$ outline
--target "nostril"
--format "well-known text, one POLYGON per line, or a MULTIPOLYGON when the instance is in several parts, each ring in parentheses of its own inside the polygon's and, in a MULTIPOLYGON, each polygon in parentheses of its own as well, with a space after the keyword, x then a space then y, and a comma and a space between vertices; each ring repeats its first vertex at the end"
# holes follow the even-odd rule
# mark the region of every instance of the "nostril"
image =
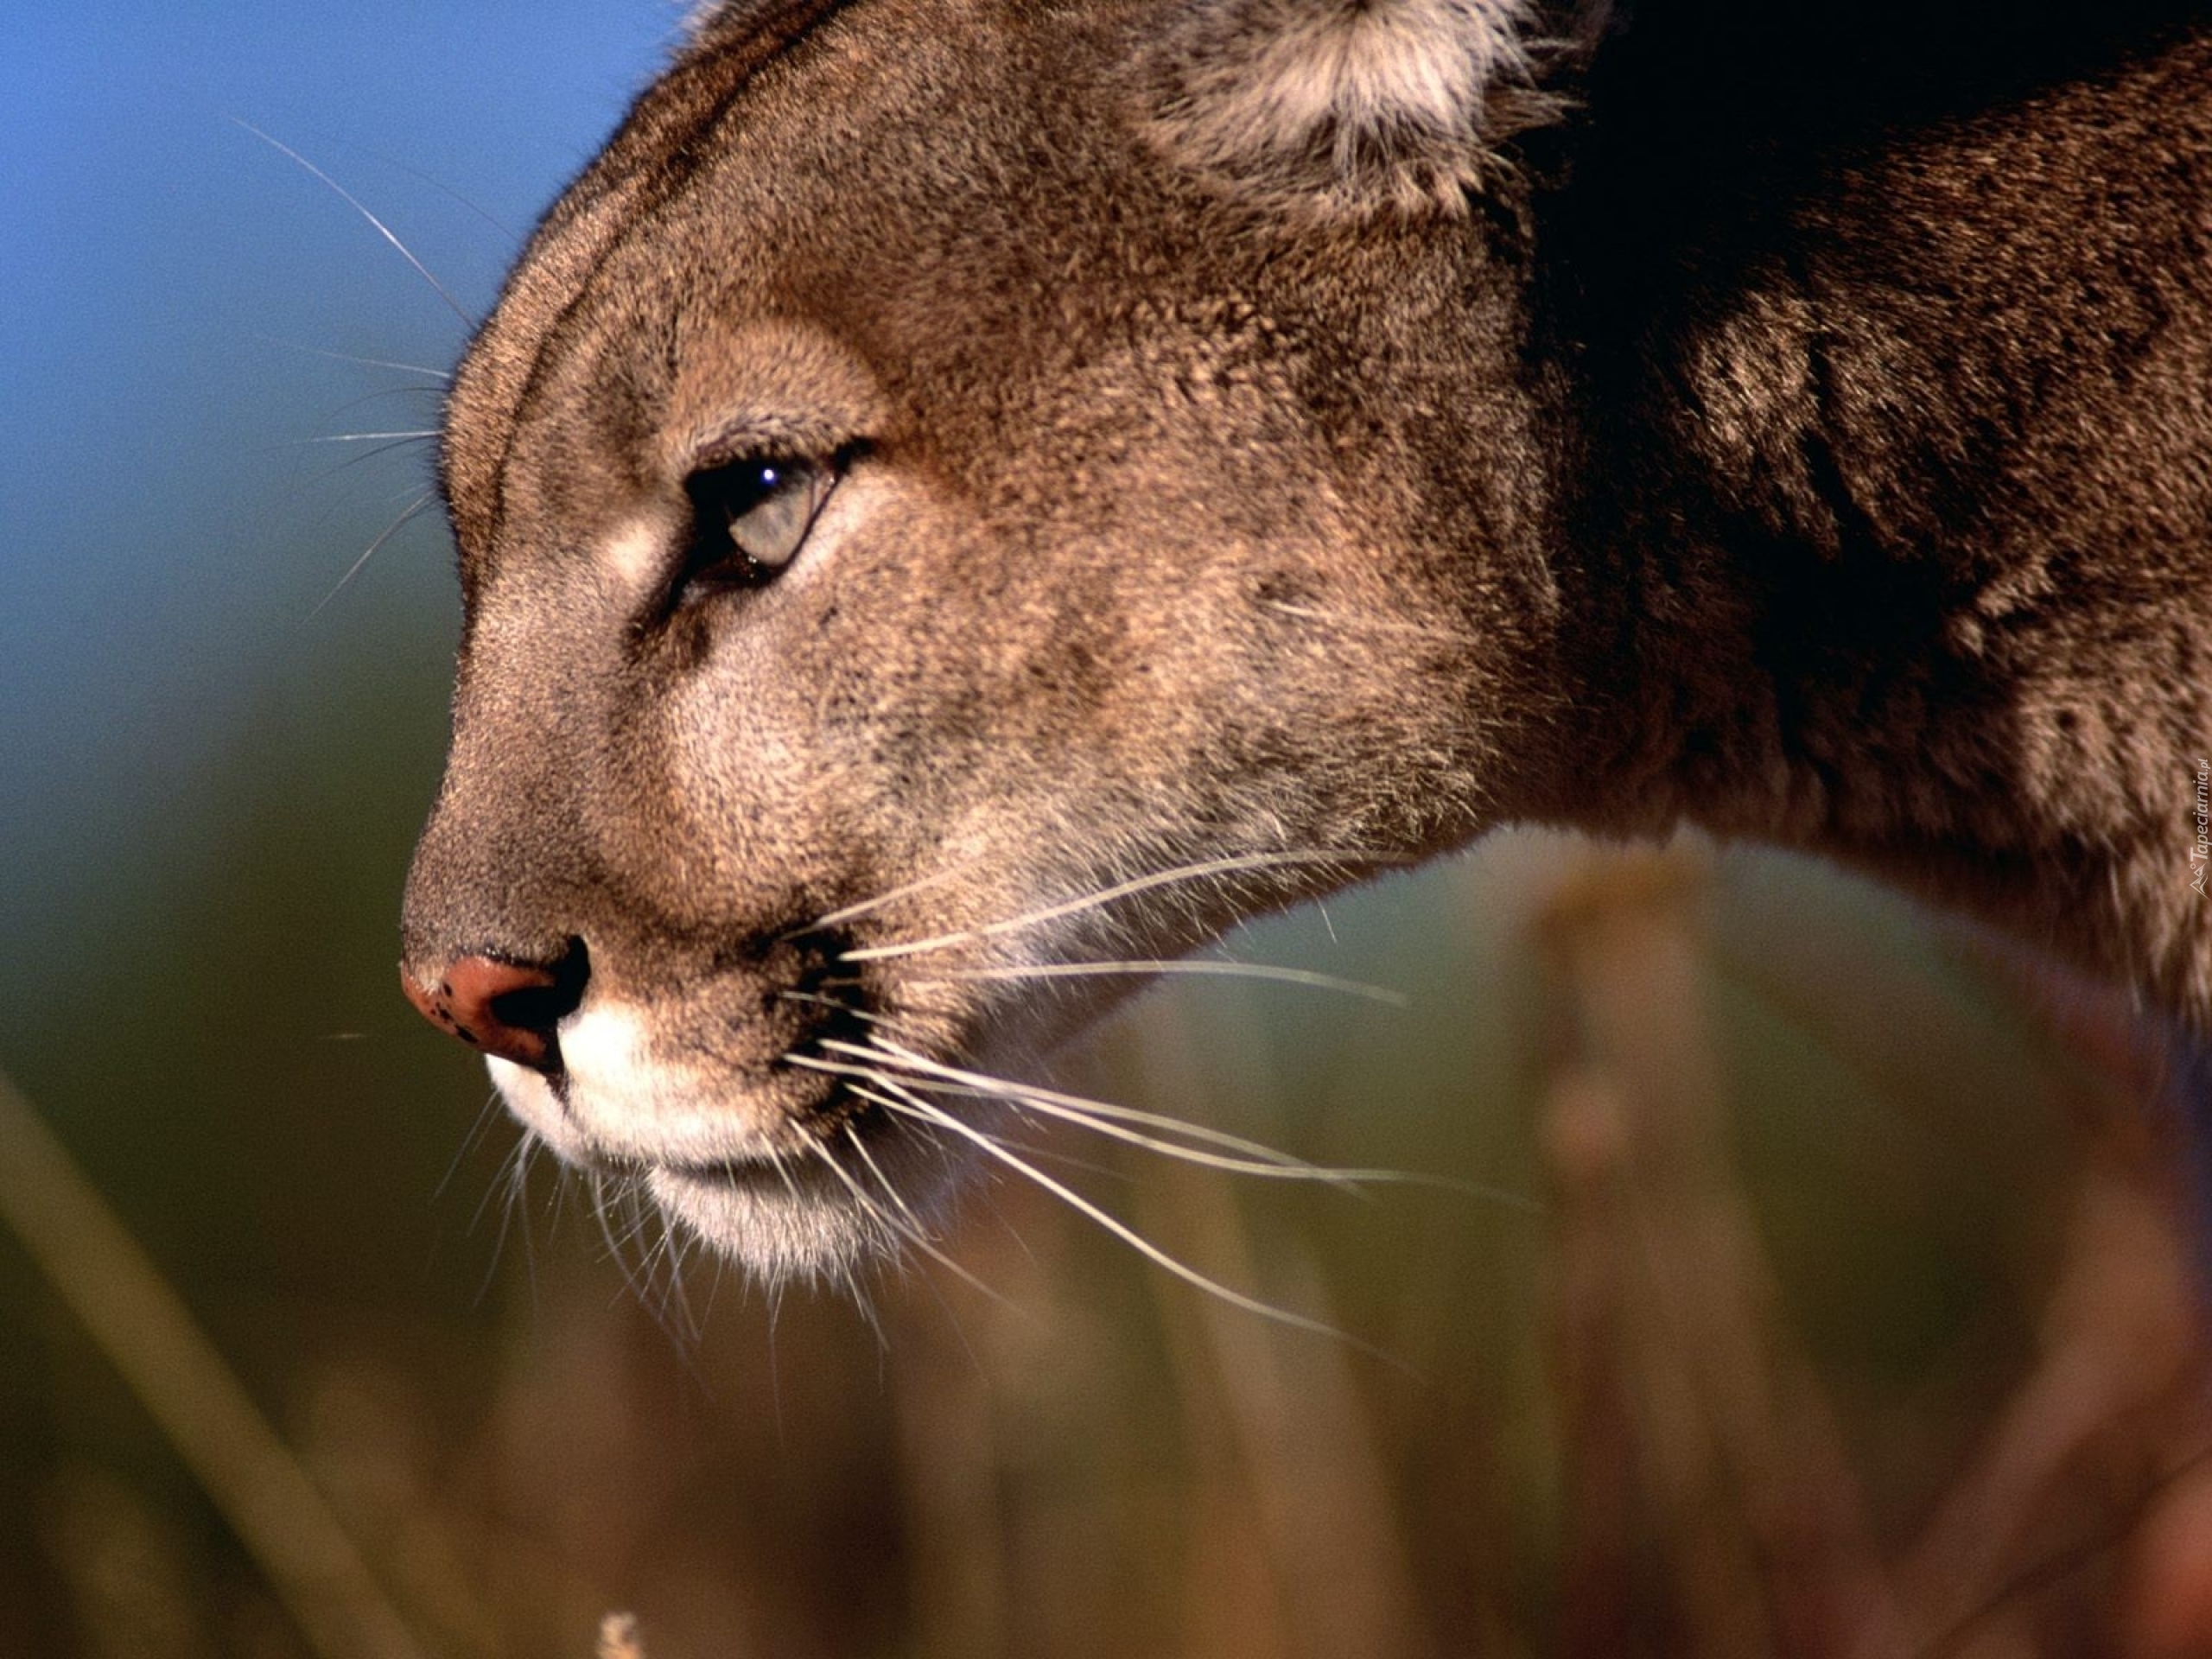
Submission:
POLYGON ((516 963, 482 954, 464 955, 448 964, 435 989, 424 990, 403 969, 403 986, 410 1001, 433 1024, 489 1054, 548 1073, 560 1069, 556 1030, 559 1021, 580 1004, 589 970, 582 941, 577 941, 554 963, 516 963))

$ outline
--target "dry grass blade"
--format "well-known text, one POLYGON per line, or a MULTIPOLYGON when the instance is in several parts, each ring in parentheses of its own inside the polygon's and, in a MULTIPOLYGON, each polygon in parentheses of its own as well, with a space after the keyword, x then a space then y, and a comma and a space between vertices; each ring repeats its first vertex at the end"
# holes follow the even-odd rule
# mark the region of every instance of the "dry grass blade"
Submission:
POLYGON ((381 1589, 331 1508, 259 1411, 188 1310, 28 1101, 0 1074, 0 1215, 167 1435, 178 1454, 254 1556, 315 1652, 327 1659, 425 1659, 426 1651, 381 1589))

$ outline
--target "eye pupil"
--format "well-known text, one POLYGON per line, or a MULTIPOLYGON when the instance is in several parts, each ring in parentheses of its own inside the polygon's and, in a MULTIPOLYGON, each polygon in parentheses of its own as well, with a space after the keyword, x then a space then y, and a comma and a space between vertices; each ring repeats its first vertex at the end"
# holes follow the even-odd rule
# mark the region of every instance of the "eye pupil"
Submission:
POLYGON ((683 589, 762 587, 795 559, 836 480, 832 469, 803 459, 750 460, 695 473, 686 482, 695 529, 683 579, 683 589))

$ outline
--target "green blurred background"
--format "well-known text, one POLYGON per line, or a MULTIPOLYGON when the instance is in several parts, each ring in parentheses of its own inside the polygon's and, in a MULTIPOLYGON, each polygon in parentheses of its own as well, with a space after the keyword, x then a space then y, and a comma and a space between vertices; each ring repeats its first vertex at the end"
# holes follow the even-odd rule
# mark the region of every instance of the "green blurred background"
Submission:
MULTIPOLYGON (((1783 858, 1688 849, 1656 861, 1522 836, 1240 938, 1235 953, 1399 988, 1405 1011, 1288 986, 1179 985, 1151 997, 1065 1065, 1068 1085, 1259 1137, 1314 1160, 1420 1169, 1510 1196, 1241 1184, 1039 1128, 1048 1167, 1210 1274, 1345 1331, 1322 1339, 1207 1300, 1034 1190, 1000 1182, 944 1243, 993 1298, 935 1266, 878 1281, 869 1310, 798 1293, 777 1308, 694 1259, 680 1306, 651 1228, 609 1241, 550 1169, 514 1179, 514 1138, 468 1058, 416 1021, 393 988, 397 884, 438 769, 454 607, 443 528, 425 513, 340 579, 429 486, 424 445, 345 435, 427 429, 464 326, 340 196, 237 123, 294 146, 389 222, 472 315, 487 305, 517 239, 667 50, 677 14, 652 0, 14 8, 0 25, 0 1064, 70 1149, 330 1503, 421 1654, 584 1656, 606 1611, 634 1608, 655 1655, 2162 1652, 2160 1565, 2195 1535, 2161 1510, 2198 1441, 2196 1329, 2145 1074, 2111 1033, 2052 1034, 2010 974, 1885 895, 1783 858)), ((260 1559, 16 1237, 0 1228, 0 1655, 277 1656, 352 1649, 303 1630, 260 1559)))

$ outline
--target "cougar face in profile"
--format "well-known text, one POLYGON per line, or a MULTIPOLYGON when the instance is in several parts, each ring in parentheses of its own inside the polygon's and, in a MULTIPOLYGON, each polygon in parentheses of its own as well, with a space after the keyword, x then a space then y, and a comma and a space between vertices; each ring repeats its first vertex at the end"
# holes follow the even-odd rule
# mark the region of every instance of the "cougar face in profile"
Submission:
POLYGON ((454 384, 442 461, 467 600, 450 766, 408 884, 404 981, 425 1013, 482 1046, 512 1109, 567 1160, 641 1176, 665 1211, 770 1274, 836 1267, 946 1186, 947 1148, 979 1161, 1002 1096, 986 1074, 1066 1036, 1135 982, 1122 966, 1186 953, 1238 920, 1521 820, 1643 836, 1681 824, 1825 853, 2050 945, 2189 1026, 2212 1022, 2204 794, 2212 738, 2212 26, 2178 5, 2039 10, 1867 0, 1827 20, 1738 0, 1554 17, 1509 0, 734 0, 719 6, 537 232, 454 384))

